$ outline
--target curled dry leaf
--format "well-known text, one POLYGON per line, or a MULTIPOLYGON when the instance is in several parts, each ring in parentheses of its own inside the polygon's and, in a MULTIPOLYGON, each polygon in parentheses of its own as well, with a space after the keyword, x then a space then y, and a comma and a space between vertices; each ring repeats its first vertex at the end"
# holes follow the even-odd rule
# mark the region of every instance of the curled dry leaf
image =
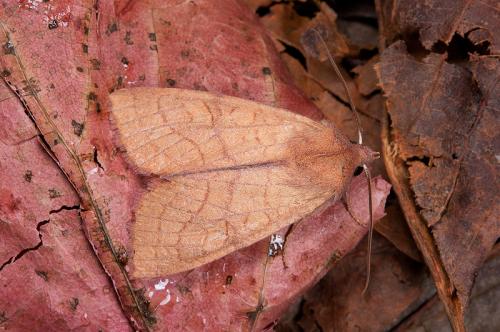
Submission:
MULTIPOLYGON (((122 2, 66 1, 55 4, 48 2, 7 2, 2 9, 0 43, 3 47, 0 63, 9 98, 3 101, 24 111, 17 120, 21 125, 30 117, 37 128, 33 132, 43 138, 46 147, 79 196, 85 233, 104 270, 112 280, 125 315, 135 329, 162 329, 183 324, 196 328, 218 328, 229 325, 238 328, 261 327, 273 322, 295 296, 319 277, 331 263, 354 247, 366 231, 366 227, 355 222, 341 205, 330 206, 322 215, 281 232, 283 238, 287 235, 283 261, 291 266, 285 271, 281 257, 268 258, 268 241, 264 241, 190 273, 153 279, 130 279, 127 257, 134 254, 130 243, 134 203, 145 191, 143 179, 127 161, 115 142, 109 120, 109 93, 125 87, 151 86, 176 87, 211 91, 240 97, 291 110, 317 120, 323 117, 293 86, 270 41, 250 10, 238 2, 228 0, 215 7, 211 1, 185 2, 122 2), (201 316, 206 307, 218 311, 209 317, 201 316), (228 308, 222 318, 218 308, 228 308)), ((351 212, 366 224, 366 184, 357 179, 350 188, 351 212)), ((96 313, 95 321, 111 330, 123 330, 122 314, 107 309, 96 313)), ((373 183, 377 217, 381 216, 389 185, 379 178, 373 183)), ((96 294, 93 300, 101 300, 113 309, 111 295, 96 294)), ((88 288, 101 287, 104 277, 96 275, 91 283, 88 288)), ((36 243, 37 234, 31 227, 27 243, 36 243)), ((80 301, 72 300, 69 307, 79 309, 80 301)), ((13 141, 22 139, 27 132, 13 135, 13 141)), ((57 234, 57 228, 47 227, 51 235, 57 234)), ((31 219, 34 225, 47 217, 31 219)), ((12 270, 21 260, 7 267, 12 270)), ((51 313, 53 307, 41 305, 51 313)), ((40 225, 41 232, 48 225, 40 225)))
POLYGON ((402 41, 393 42, 382 54, 379 72, 382 87, 387 98, 386 106, 390 121, 384 133, 385 162, 412 231, 437 284, 439 293, 455 329, 463 330, 463 315, 476 274, 496 240, 500 237, 500 227, 497 217, 500 211, 495 195, 499 190, 498 176, 499 168, 497 157, 500 142, 497 127, 499 107, 498 80, 499 75, 498 56, 488 56, 497 52, 498 20, 493 19, 495 12, 490 10, 487 2, 472 1, 457 5, 443 6, 441 2, 431 2, 417 9, 405 2, 389 2, 378 5, 387 42, 395 38, 394 28, 420 32, 420 47, 417 33, 409 36, 406 44, 402 41), (471 48, 460 54, 454 45, 461 40, 471 48), (476 39, 467 39, 480 30, 487 38, 478 43, 476 39), (440 7, 446 14, 435 12, 434 7, 440 7), (482 22, 476 22, 476 17, 482 17, 482 22), (438 23, 429 27, 430 21, 438 23), (489 26, 486 22, 496 22, 489 26))

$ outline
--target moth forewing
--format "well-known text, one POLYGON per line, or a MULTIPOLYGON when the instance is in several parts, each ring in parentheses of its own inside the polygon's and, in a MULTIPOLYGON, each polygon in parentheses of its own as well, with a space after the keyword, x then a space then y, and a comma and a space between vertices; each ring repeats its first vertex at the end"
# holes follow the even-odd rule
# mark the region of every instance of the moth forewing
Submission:
POLYGON ((151 175, 152 183, 138 201, 132 226, 133 266, 132 275, 136 277, 152 277, 185 271, 219 258, 233 251, 247 246, 311 214, 342 194, 356 167, 373 158, 371 151, 363 146, 352 144, 335 130, 318 122, 285 110, 238 98, 191 90, 158 88, 136 88, 117 91, 111 95, 113 118, 120 142, 125 147, 127 160, 141 173, 151 175))

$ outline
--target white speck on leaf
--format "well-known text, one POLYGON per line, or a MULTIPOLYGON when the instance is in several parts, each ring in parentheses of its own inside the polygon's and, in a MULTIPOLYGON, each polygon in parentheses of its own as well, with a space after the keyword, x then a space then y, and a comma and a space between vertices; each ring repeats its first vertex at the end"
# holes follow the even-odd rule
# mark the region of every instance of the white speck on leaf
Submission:
POLYGON ((160 302, 159 305, 161 306, 169 303, 171 299, 170 289, 169 291, 167 288, 167 293, 165 299, 160 302))
POLYGON ((161 280, 156 284, 154 286, 156 290, 161 290, 165 289, 169 282, 169 279, 164 279, 166 280, 161 280))
POLYGON ((152 292, 151 290, 148 294, 149 298, 153 298, 152 297, 154 294, 153 290, 152 292))
MULTIPOLYGON (((40 4, 44 1, 42 0, 28 0, 27 3, 29 9, 36 9, 38 6, 40 4)), ((22 5, 21 3, 20 6, 22 5)))

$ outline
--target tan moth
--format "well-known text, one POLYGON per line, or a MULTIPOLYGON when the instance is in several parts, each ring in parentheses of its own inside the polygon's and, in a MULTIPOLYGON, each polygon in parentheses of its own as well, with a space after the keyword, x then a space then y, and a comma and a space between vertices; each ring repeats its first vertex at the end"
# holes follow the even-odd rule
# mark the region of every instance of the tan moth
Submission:
POLYGON ((153 178, 137 204, 131 232, 133 250, 131 275, 137 278, 161 276, 189 270, 212 261, 273 234, 282 228, 321 210, 341 197, 356 168, 374 159, 377 155, 361 144, 353 144, 333 127, 281 109, 238 98, 191 90, 163 88, 136 88, 116 91, 111 96, 113 120, 128 160, 140 173, 153 178))

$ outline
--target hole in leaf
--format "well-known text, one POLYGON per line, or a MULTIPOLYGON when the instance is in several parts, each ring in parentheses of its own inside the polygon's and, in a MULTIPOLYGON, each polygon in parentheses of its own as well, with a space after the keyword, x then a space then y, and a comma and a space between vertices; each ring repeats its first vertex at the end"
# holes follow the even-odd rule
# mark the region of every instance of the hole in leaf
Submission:
POLYGON ((319 8, 313 0, 308 0, 304 1, 293 1, 292 4, 293 4, 293 8, 298 15, 311 18, 314 18, 317 12, 319 12, 319 8))
POLYGON ((413 162, 418 161, 424 164, 428 167, 432 167, 430 160, 431 159, 427 156, 421 156, 423 157, 418 156, 414 156, 414 157, 409 158, 408 157, 407 162, 413 162))
POLYGON ((282 52, 286 53, 300 62, 300 63, 307 72, 307 65, 305 56, 304 56, 300 50, 292 46, 287 44, 284 42, 280 40, 280 42, 285 48, 286 49, 282 52))
POLYGON ((256 13, 259 17, 262 17, 267 15, 270 14, 270 6, 261 6, 257 8, 256 13))
POLYGON ((487 55, 491 52, 489 52, 490 41, 484 41, 478 44, 474 44, 472 41, 467 38, 467 35, 464 37, 456 33, 455 33, 452 39, 447 47, 448 56, 446 60, 450 63, 459 63, 469 61, 469 54, 474 53, 480 55, 487 55))
POLYGON ((386 205, 388 206, 393 205, 398 203, 398 199, 396 194, 392 188, 391 189, 389 193, 389 194, 386 199, 386 205))
POLYGON ((420 61, 428 55, 430 54, 430 51, 426 49, 423 45, 420 40, 420 33, 417 29, 416 31, 409 31, 403 34, 402 39, 405 41, 408 53, 412 55, 416 60, 420 61))

